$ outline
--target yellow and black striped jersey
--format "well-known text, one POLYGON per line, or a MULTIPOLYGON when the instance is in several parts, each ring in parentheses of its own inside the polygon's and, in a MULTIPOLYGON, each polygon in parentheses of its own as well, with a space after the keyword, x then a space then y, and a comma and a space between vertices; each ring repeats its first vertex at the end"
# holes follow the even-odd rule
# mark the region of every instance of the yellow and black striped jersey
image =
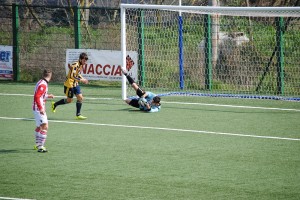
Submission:
POLYGON ((80 72, 83 66, 78 62, 80 61, 73 63, 69 69, 69 71, 66 78, 66 82, 65 80, 64 85, 65 86, 69 88, 76 87, 78 85, 78 81, 82 79, 84 77, 82 77, 80 72))

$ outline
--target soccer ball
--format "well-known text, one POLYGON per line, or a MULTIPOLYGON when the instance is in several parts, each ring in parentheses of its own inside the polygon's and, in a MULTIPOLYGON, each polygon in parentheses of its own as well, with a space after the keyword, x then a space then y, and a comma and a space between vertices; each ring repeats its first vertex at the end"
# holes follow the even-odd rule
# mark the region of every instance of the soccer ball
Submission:
POLYGON ((147 103, 147 100, 144 98, 139 98, 138 103, 140 106, 145 107, 147 103))

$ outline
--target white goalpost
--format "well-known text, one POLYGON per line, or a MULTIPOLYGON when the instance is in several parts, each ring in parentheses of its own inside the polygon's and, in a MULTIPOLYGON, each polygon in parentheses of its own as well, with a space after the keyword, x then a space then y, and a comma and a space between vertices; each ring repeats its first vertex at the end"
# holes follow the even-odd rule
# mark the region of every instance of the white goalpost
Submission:
MULTIPOLYGON (((203 96, 276 99, 283 99, 300 101, 300 52, 299 48, 300 42, 300 7, 220 7, 198 6, 179 6, 132 4, 121 4, 121 38, 122 66, 128 70, 133 75, 136 82, 147 91, 151 91, 161 96, 203 96), (126 58, 130 57, 129 52, 136 52, 137 59, 133 67, 128 65, 126 58), (217 41, 212 42, 212 30, 217 30, 217 41), (211 18, 217 16, 217 20, 211 18), (217 29, 211 28, 217 25, 217 29), (211 54, 216 51, 216 55, 211 54)), ((134 91, 126 85, 126 79, 123 75, 122 82, 122 99, 135 95, 134 91)))

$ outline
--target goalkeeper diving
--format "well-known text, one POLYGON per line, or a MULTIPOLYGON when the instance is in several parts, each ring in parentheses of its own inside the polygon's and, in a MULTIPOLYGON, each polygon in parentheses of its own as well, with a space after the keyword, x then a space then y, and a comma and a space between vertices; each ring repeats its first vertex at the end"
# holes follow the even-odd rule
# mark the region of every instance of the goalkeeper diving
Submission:
POLYGON ((129 105, 138 108, 142 111, 151 112, 157 112, 159 111, 161 107, 160 100, 161 100, 160 97, 155 94, 151 92, 147 92, 143 91, 127 72, 126 70, 122 69, 122 72, 126 77, 129 83, 136 92, 136 93, 138 96, 138 98, 128 98, 124 101, 129 105))

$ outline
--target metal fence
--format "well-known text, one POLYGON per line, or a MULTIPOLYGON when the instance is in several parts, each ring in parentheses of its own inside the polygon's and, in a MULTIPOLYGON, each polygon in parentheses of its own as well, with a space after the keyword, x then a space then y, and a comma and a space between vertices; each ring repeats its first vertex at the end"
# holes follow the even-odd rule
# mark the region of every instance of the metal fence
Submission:
MULTIPOLYGON (((13 46, 14 71, 18 72, 14 78, 18 81, 34 82, 38 80, 44 67, 50 68, 54 71, 53 82, 63 82, 65 78, 66 49, 84 49, 121 50, 121 33, 120 10, 115 8, 89 7, 48 6, 20 5, 14 4, 12 5, 0 5, 0 45, 6 45, 13 46)), ((233 80, 245 80, 248 85, 257 86, 256 94, 265 95, 278 94, 276 67, 273 61, 275 39, 277 30, 271 27, 281 27, 275 24, 276 20, 263 19, 259 21, 256 17, 251 22, 259 24, 251 26, 253 30, 246 27, 244 20, 229 17, 223 19, 222 24, 223 29, 230 28, 227 32, 236 31, 234 27, 255 33, 256 40, 238 51, 241 59, 235 54, 224 57, 222 65, 230 82, 221 77, 214 78, 216 88, 214 90, 221 88, 223 93, 225 86, 237 94, 236 87, 229 87, 233 80), (240 66, 239 60, 245 69, 245 57, 250 69, 257 66, 255 83, 248 83, 250 79, 249 73, 245 73, 236 66, 240 66), (231 79, 230 72, 238 73, 238 79, 231 79), (270 78, 266 81, 266 73, 270 78), (260 79, 264 82, 257 83, 260 79)), ((299 31, 299 17, 285 22, 289 30, 284 30, 285 34, 284 77, 286 92, 282 95, 292 96, 300 96, 300 85, 299 46, 300 42, 299 31)), ((204 84, 202 80, 205 74, 200 74, 199 65, 203 59, 199 59, 199 52, 195 50, 196 40, 200 43, 204 36, 200 34, 204 27, 198 17, 185 17, 184 25, 185 49, 186 58, 190 58, 186 63, 186 78, 196 90, 202 90, 204 84), (196 66, 195 70, 191 70, 192 66, 196 66), (190 74, 191 80, 187 79, 190 74)), ((174 55, 174 59, 164 59, 164 55, 170 55, 162 51, 157 59, 152 59, 151 55, 156 55, 157 48, 154 44, 152 53, 148 54, 147 59, 150 59, 147 65, 167 69, 165 62, 171 61, 178 63, 177 51, 174 55)), ((159 46, 163 46, 166 41, 166 50, 173 50, 167 46, 173 37, 168 37, 164 34, 158 36, 164 37, 159 39, 157 34, 163 30, 152 30, 148 32, 150 42, 145 46, 150 49, 153 40, 157 40, 159 46)), ((176 70, 171 73, 167 71, 160 76, 150 74, 149 77, 156 77, 158 83, 171 80, 168 76, 173 76, 176 70)), ((133 24, 131 31, 137 28, 137 24, 133 24)), ((133 15, 131 20, 136 21, 137 15, 133 15)), ((134 38, 135 43, 140 42, 139 38, 134 38)), ((173 51, 177 46, 177 36, 173 51)), ((136 45, 135 51, 139 51, 138 45, 136 45)), ((239 81, 238 86, 244 86, 239 81)), ((139 35, 134 33, 134 37, 139 35)), ((147 83, 151 83, 150 78, 147 83)), ((169 89, 164 85, 163 87, 169 89)))
POLYGON ((90 49, 113 50, 120 50, 120 24, 119 9, 99 8, 60 7, 56 6, 29 6, 12 4, 14 5, 2 5, 0 8, 0 45, 8 45, 14 47, 14 71, 20 71, 14 79, 20 81, 35 81, 40 78, 41 69, 45 67, 50 68, 54 71, 53 82, 61 82, 65 80, 65 67, 66 49, 90 49))

